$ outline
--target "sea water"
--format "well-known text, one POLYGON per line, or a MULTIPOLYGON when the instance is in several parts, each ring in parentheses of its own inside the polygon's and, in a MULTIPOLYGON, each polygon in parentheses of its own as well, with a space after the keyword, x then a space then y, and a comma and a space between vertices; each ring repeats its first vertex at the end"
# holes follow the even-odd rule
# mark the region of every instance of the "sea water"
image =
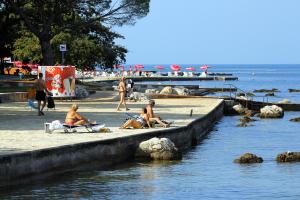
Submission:
MULTIPOLYGON (((283 119, 260 119, 250 124, 254 126, 242 127, 237 127, 239 116, 229 117, 223 117, 211 132, 201 143, 184 154, 182 161, 149 162, 134 162, 116 166, 103 170, 98 170, 97 167, 91 170, 64 174, 65 175, 42 181, 32 182, 25 186, 20 186, 11 190, 1 191, 0 199, 285 199, 300 199, 300 163, 289 163, 283 164, 277 163, 275 159, 277 154, 287 151, 300 151, 300 123, 290 122, 289 118, 300 117, 300 112, 286 112, 283 119), (245 165, 236 164, 232 161, 248 151, 262 157, 265 161, 259 164, 245 165)), ((215 68, 216 72, 233 73, 241 78, 234 84, 246 88, 277 88, 285 92, 289 87, 299 89, 299 71, 298 66, 290 66, 286 68, 277 66, 255 66, 240 70, 238 66, 224 66, 221 71, 215 68), (252 80, 252 72, 255 72, 256 79, 252 80)), ((220 83, 212 82, 200 82, 208 86, 220 83)))
MULTIPOLYGON (((209 73, 227 73, 232 75, 238 77, 239 81, 186 81, 182 82, 174 81, 168 81, 160 82, 160 84, 183 85, 198 85, 201 87, 236 87, 240 89, 245 92, 252 92, 256 89, 270 89, 275 88, 281 91, 277 93, 276 92, 274 97, 268 97, 269 102, 277 102, 284 99, 289 99, 291 102, 300 103, 300 93, 289 93, 287 89, 300 89, 300 65, 288 65, 284 64, 272 65, 240 65, 212 65, 208 70, 209 73)), ((200 68, 201 65, 192 64, 188 65, 181 65, 182 71, 189 71, 185 69, 190 66, 194 66, 196 70, 195 72, 204 72, 200 68)), ((261 101, 266 101, 266 98, 264 98, 265 93, 255 93, 257 97, 256 100, 261 101)), ((155 70, 154 65, 146 65, 144 70, 155 70)), ((169 65, 163 65, 166 67, 160 72, 165 73, 170 70, 169 65)), ((222 94, 216 94, 220 96, 223 95, 229 95, 227 92, 222 94)), ((144 82, 143 84, 151 83, 149 82, 144 82)), ((153 81, 151 84, 155 84, 153 81)))

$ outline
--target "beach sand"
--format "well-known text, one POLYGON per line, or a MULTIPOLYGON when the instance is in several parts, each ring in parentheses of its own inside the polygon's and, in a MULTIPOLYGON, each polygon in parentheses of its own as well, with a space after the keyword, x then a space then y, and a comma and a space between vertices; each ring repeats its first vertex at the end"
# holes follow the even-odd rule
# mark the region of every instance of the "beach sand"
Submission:
MULTIPOLYGON (((4 103, 0 104, 0 155, 22 152, 73 144, 118 137, 134 134, 138 134, 162 128, 158 127, 151 129, 128 129, 124 130, 119 128, 125 120, 125 108, 120 112, 116 112, 117 102, 117 92, 99 92, 89 98, 79 101, 56 101, 56 109, 47 111, 45 108, 45 116, 37 116, 37 111, 29 108, 25 102, 9 103, 4 103), (44 128, 44 123, 56 120, 64 121, 66 113, 74 102, 78 103, 79 107, 78 112, 89 119, 94 120, 101 124, 104 124, 112 131, 108 133, 89 133, 84 129, 80 130, 76 133, 65 133, 61 130, 54 131, 52 134, 45 133, 44 128)), ((185 126, 195 119, 200 117, 206 114, 216 107, 222 100, 217 99, 197 98, 183 98, 179 99, 157 99, 154 110, 156 114, 166 120, 175 121, 170 128, 181 126, 185 126), (191 108, 194 116, 190 117, 191 108)), ((148 102, 127 102, 130 109, 129 113, 136 114, 140 112, 141 108, 145 106, 148 102)))

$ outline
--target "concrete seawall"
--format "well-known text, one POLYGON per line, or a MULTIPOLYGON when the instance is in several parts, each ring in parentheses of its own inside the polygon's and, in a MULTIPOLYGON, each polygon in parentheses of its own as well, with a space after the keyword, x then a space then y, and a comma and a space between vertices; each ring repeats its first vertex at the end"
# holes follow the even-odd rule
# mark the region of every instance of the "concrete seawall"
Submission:
POLYGON ((83 164, 87 164, 95 161, 99 161, 100 165, 106 166, 112 164, 121 163, 134 158, 139 144, 141 142, 149 139, 153 137, 166 137, 171 139, 180 150, 185 150, 196 144, 203 139, 205 135, 209 132, 216 122, 223 116, 224 103, 222 100, 218 105, 207 114, 193 121, 186 126, 176 127, 168 129, 162 129, 154 131, 132 135, 116 137, 114 138, 63 146, 56 147, 6 155, 0 156, 0 186, 14 184, 26 179, 45 174, 58 174, 65 171, 71 170, 83 164))

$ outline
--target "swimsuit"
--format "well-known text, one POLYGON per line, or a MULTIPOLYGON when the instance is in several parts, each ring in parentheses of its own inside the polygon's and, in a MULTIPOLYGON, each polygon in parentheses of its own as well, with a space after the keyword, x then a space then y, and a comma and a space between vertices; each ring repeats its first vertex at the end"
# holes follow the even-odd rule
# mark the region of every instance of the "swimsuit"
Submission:
POLYGON ((42 90, 40 91, 36 91, 36 100, 41 101, 45 101, 46 99, 46 93, 42 90))

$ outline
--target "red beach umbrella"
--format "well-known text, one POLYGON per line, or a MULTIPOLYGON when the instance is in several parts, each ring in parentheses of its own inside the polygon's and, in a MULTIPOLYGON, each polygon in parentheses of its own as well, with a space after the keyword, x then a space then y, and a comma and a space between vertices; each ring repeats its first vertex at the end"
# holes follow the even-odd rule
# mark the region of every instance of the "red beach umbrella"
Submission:
POLYGON ((138 69, 143 69, 145 67, 143 66, 144 65, 139 64, 135 65, 135 68, 138 69))
POLYGON ((164 68, 163 66, 155 66, 154 68, 161 70, 165 69, 164 68))
POLYGON ((171 65, 170 68, 174 71, 180 71, 181 67, 178 65, 171 65))
POLYGON ((195 71, 195 68, 193 67, 187 67, 186 70, 195 71))
POLYGON ((210 67, 208 65, 204 65, 199 68, 202 70, 206 70, 210 67))

